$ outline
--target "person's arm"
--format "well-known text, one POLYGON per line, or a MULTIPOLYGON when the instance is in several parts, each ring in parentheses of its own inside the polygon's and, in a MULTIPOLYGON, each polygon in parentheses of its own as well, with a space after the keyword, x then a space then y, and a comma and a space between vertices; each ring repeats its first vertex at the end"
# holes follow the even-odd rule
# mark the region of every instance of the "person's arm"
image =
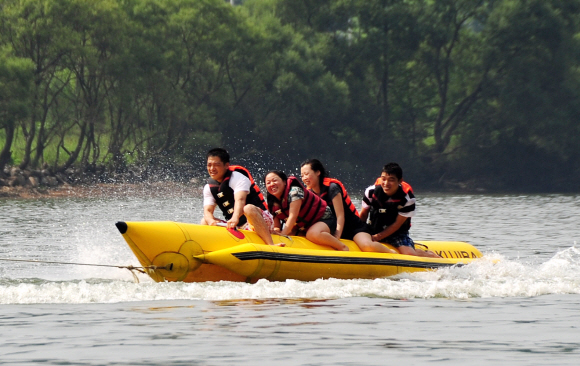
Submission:
POLYGON ((408 218, 409 217, 401 216, 403 215, 398 215, 396 221, 384 230, 377 234, 373 235, 372 236, 373 241, 379 241, 393 234, 405 223, 408 218))
POLYGON ((238 191, 234 193, 235 202, 234 203, 234 211, 230 220, 227 221, 227 228, 234 228, 238 225, 240 218, 243 214, 243 209, 246 203, 246 199, 249 192, 245 191, 238 191))
POLYGON ((359 213, 359 216, 362 221, 366 223, 367 221, 371 206, 371 198, 370 198, 372 195, 371 190, 373 190, 375 186, 370 186, 365 190, 361 204, 361 209, 359 213))
POLYGON ((214 211, 216 207, 216 202, 211 192, 210 188, 208 184, 206 184, 203 189, 203 220, 205 224, 214 226, 219 219, 215 218, 214 211))
POLYGON ((364 207, 360 209, 359 216, 362 221, 366 223, 368 218, 369 212, 370 211, 368 207, 364 207))
POLYGON ((234 228, 238 225, 240 218, 244 213, 244 207, 246 204, 247 195, 248 195, 251 188, 251 183, 249 179, 244 175, 238 172, 234 171, 231 176, 229 183, 230 188, 234 191, 234 199, 233 206, 234 210, 232 214, 232 217, 228 220, 227 225, 228 228, 234 228))
POLYGON ((214 212, 216 205, 204 205, 204 218, 207 225, 214 226, 217 224, 217 220, 214 216, 214 212))
POLYGON ((345 217, 344 208, 342 200, 342 194, 338 193, 332 200, 333 205, 336 216, 337 224, 336 229, 334 235, 337 239, 340 239, 344 228, 345 221, 345 217))
POLYGON ((303 199, 297 199, 299 200, 292 201, 289 206, 289 215, 285 223, 284 228, 281 232, 282 235, 291 235, 292 232, 295 225, 297 221, 298 215, 303 199))

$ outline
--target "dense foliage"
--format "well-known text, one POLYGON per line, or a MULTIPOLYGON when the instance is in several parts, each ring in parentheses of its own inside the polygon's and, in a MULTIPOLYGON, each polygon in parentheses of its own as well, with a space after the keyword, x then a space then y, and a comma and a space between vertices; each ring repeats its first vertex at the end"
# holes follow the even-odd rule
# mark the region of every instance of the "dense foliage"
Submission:
POLYGON ((60 172, 72 166, 88 169, 103 165, 120 172, 129 165, 169 161, 203 164, 202 153, 212 146, 225 146, 238 161, 254 160, 254 167, 297 169, 302 159, 316 157, 322 160, 336 176, 360 188, 374 179, 383 164, 397 160, 414 186, 482 188, 500 190, 578 191, 580 184, 580 0, 246 0, 235 6, 224 0, 0 0, 0 171, 10 163, 23 168, 45 166, 60 172))

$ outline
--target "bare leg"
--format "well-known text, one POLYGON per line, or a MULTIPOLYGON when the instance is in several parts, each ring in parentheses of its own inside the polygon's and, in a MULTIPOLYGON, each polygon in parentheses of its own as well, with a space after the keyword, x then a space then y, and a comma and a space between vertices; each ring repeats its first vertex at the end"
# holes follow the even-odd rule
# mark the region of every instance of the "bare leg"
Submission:
POLYGON ((441 256, 432 251, 428 250, 426 250, 416 249, 415 251, 417 254, 417 256, 424 257, 438 258, 442 258, 441 256))
POLYGON ((342 251, 349 251, 349 248, 330 233, 329 227, 323 222, 317 222, 309 228, 306 234, 306 238, 311 241, 317 244, 329 246, 337 250, 342 251))
POLYGON ((423 257, 442 258, 440 256, 433 252, 432 251, 416 250, 414 248, 406 246, 401 246, 398 248, 401 253, 401 254, 412 255, 416 256, 423 257))
POLYGON ((359 247, 363 252, 372 252, 389 253, 393 253, 397 254, 399 253, 383 245, 379 242, 373 242, 371 235, 365 232, 360 232, 354 236, 353 240, 359 247))
POLYGON ((244 213, 249 223, 253 226, 254 230, 260 237, 264 242, 265 244, 270 245, 285 246, 285 243, 280 243, 274 244, 273 240, 268 227, 262 215, 262 210, 256 206, 248 204, 244 208, 244 213))

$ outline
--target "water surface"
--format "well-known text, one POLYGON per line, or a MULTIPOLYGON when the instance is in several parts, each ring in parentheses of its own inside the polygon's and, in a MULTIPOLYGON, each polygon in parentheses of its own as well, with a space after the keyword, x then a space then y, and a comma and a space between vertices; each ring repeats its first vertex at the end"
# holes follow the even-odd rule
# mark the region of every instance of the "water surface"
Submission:
MULTIPOLYGON (((580 200, 578 195, 467 195, 419 194, 418 212, 411 231, 415 239, 469 241, 490 258, 462 267, 374 280, 334 280, 270 282, 263 279, 255 284, 222 282, 194 284, 154 282, 142 274, 137 284, 127 269, 57 264, 0 261, 0 302, 2 309, 0 328, 0 360, 3 364, 158 365, 206 365, 271 363, 305 365, 382 365, 393 362, 412 364, 455 364, 576 365, 580 352, 580 250, 574 247, 580 233, 576 218, 580 216, 580 200)), ((133 197, 20 200, 0 199, 0 258, 114 265, 139 265, 113 224, 117 221, 162 220, 197 222, 201 219, 201 197, 178 195, 174 197, 133 197)))

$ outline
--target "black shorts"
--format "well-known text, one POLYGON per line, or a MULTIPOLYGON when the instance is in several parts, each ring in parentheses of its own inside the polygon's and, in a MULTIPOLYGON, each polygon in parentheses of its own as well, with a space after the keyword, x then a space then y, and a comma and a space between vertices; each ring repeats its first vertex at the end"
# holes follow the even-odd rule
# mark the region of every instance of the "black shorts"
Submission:
POLYGON ((335 230, 336 232, 337 223, 336 218, 332 217, 331 218, 323 219, 322 219, 318 222, 322 222, 326 224, 329 228, 332 235, 334 235, 335 230))
POLYGON ((341 239, 344 239, 353 240, 354 236, 362 232, 368 233, 371 231, 366 223, 359 219, 357 221, 353 220, 353 221, 346 224, 341 236, 341 239))

